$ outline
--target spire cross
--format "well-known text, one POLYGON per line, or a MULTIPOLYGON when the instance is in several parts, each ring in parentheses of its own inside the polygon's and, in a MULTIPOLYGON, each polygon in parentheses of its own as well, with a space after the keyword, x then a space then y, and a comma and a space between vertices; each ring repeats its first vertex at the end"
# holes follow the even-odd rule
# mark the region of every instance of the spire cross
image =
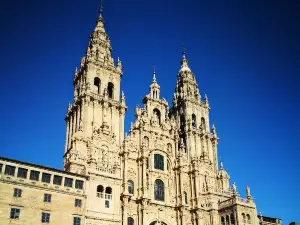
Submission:
POLYGON ((186 57, 186 48, 184 47, 182 47, 182 53, 184 60, 186 57))
POLYGON ((100 13, 100 16, 102 16, 103 10, 103 0, 100 0, 100 11, 99 9, 100 13))
POLYGON ((153 82, 156 82, 156 66, 154 65, 152 66, 153 70, 153 82))

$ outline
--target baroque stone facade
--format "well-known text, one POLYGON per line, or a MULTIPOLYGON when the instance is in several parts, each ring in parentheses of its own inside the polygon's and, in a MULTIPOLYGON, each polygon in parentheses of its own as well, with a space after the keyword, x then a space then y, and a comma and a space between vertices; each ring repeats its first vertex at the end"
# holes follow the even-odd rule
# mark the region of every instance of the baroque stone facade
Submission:
POLYGON ((142 99, 143 107, 135 107, 135 121, 131 124, 129 133, 124 136, 124 119, 127 108, 124 93, 120 91, 120 82, 123 74, 121 60, 115 62, 111 55, 112 50, 109 37, 105 31, 101 10, 91 37, 86 52, 74 74, 74 102, 69 104, 66 117, 66 140, 64 158, 64 171, 52 173, 50 168, 44 168, 50 175, 49 184, 40 176, 33 184, 28 172, 21 182, 16 171, 8 173, 4 167, 10 165, 18 169, 25 166, 30 173, 37 166, 1 159, 1 194, 0 205, 1 210, 0 223, 6 224, 11 221, 16 224, 39 224, 42 211, 51 212, 51 224, 68 224, 72 224, 101 225, 152 225, 156 224, 175 225, 200 225, 259 224, 256 207, 250 192, 250 188, 246 187, 246 198, 241 198, 234 182, 231 187, 229 183, 230 178, 224 167, 222 162, 218 162, 217 147, 219 139, 214 125, 210 125, 209 114, 210 108, 207 96, 201 97, 195 77, 188 64, 185 51, 182 55, 181 66, 178 72, 172 106, 160 95, 160 88, 154 71, 148 94, 142 99), (38 198, 46 191, 53 192, 62 204, 37 206, 35 211, 30 211, 20 198, 16 208, 22 209, 18 219, 9 218, 9 211, 15 203, 11 193, 17 186, 26 194, 38 198), (67 174, 75 182, 70 186, 54 184, 54 175, 63 177, 67 174), (77 198, 82 199, 82 208, 74 208, 73 201, 77 198), (83 187, 77 191, 75 183, 79 178, 83 181, 83 187), (32 220, 21 218, 26 209, 32 220), (53 215, 54 210, 62 212, 53 215), (76 224, 74 217, 80 218, 76 224))

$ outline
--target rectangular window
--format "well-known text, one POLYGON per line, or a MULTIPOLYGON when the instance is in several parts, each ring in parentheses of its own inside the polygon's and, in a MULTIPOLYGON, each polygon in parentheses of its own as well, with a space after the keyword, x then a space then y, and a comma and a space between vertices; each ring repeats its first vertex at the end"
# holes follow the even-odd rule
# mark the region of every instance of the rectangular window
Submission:
POLYGON ((158 154, 154 154, 154 167, 155 169, 164 170, 164 157, 162 155, 158 154))
POLYGON ((31 170, 30 175, 30 180, 39 181, 39 178, 40 172, 38 171, 31 170))
POLYGON ((10 217, 10 219, 19 219, 20 215, 20 209, 16 208, 11 208, 10 217))
POLYGON ((50 213, 42 212, 42 216, 41 221, 43 223, 50 223, 50 213))
POLYGON ((57 185, 61 185, 62 183, 62 177, 60 176, 54 175, 53 182, 53 184, 57 185))
POLYGON ((75 184, 75 188, 78 189, 83 189, 83 181, 79 180, 76 180, 75 184))
POLYGON ((72 187, 73 185, 73 179, 71 178, 65 178, 64 186, 67 187, 72 187))
POLYGON ((73 221, 73 225, 81 225, 81 218, 79 217, 74 217, 73 221))
POLYGON ((80 199, 75 199, 75 207, 77 207, 81 208, 82 204, 82 200, 80 199))
POLYGON ((5 175, 14 176, 16 167, 8 165, 6 165, 5 170, 4 174, 5 172, 5 175))
POLYGON ((110 203, 109 200, 105 200, 105 208, 109 208, 110 207, 110 203))
POLYGON ((25 178, 26 179, 27 178, 27 174, 28 170, 24 168, 18 168, 18 170, 17 177, 21 178, 25 178))
POLYGON ((22 190, 17 188, 16 189, 15 187, 13 196, 16 197, 21 198, 22 196, 22 190))
POLYGON ((51 175, 51 174, 46 173, 42 173, 42 182, 46 183, 50 183, 51 175))
POLYGON ((50 203, 51 201, 51 196, 52 198, 51 194, 44 194, 44 202, 46 202, 50 203))
POLYGON ((0 173, 1 175, 2 171, 3 164, 0 164, 0 173))

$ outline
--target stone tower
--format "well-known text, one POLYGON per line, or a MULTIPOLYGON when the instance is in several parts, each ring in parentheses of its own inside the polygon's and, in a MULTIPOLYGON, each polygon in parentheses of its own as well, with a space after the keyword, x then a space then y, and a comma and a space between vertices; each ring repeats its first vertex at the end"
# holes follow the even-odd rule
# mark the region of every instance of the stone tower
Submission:
POLYGON ((98 221, 102 220, 120 223, 120 203, 121 171, 120 147, 124 137, 124 117, 126 109, 124 93, 120 94, 120 83, 122 75, 122 64, 118 58, 116 65, 111 55, 112 50, 109 37, 105 31, 104 22, 102 16, 102 10, 100 10, 100 14, 97 20, 95 30, 91 33, 89 43, 86 51, 86 55, 81 59, 80 67, 75 71, 73 83, 74 89, 74 102, 68 106, 68 111, 65 119, 67 128, 64 161, 64 170, 71 172, 86 175, 90 178, 86 188, 88 197, 86 209, 87 211, 87 221, 92 220, 98 221))

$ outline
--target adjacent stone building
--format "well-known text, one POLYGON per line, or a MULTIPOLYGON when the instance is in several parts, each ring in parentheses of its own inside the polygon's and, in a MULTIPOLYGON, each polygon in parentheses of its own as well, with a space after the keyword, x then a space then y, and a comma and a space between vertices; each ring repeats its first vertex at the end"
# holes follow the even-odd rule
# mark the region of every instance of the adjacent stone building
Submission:
POLYGON ((201 97, 195 77, 188 64, 185 52, 182 53, 181 65, 178 72, 172 106, 160 94, 160 88, 154 71, 148 94, 142 100, 144 106, 135 108, 135 121, 131 124, 129 134, 124 136, 124 119, 127 108, 124 93, 119 89, 122 76, 122 65, 119 59, 115 62, 111 55, 112 50, 109 37, 105 30, 101 11, 95 28, 91 35, 86 54, 81 60, 79 68, 75 72, 73 81, 74 89, 74 102, 68 106, 66 117, 66 140, 64 156, 64 170, 59 170, 4 158, 0 158, 1 173, 0 178, 0 224, 37 224, 48 223, 52 224, 97 225, 152 225, 156 224, 173 225, 230 225, 259 224, 256 207, 250 192, 250 188, 246 187, 246 198, 241 198, 234 183, 230 186, 229 177, 221 161, 219 164, 217 150, 218 138, 215 126, 210 124, 209 115, 210 108, 207 96, 201 97))

